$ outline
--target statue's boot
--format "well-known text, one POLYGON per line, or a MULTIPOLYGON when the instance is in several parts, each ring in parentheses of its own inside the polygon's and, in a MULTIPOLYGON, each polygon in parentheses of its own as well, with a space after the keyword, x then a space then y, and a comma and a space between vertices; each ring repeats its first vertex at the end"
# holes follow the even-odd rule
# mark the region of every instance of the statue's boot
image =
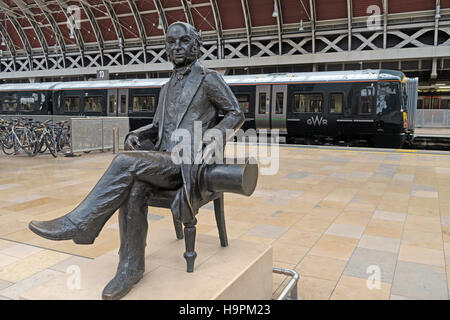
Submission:
POLYGON ((133 184, 134 176, 130 169, 132 166, 130 159, 126 154, 119 154, 113 161, 95 186, 87 196, 74 210, 62 217, 49 221, 31 221, 29 225, 30 230, 43 237, 52 240, 67 240, 71 239, 78 244, 92 244, 106 222, 122 204, 126 200, 130 186, 133 184))
POLYGON ((142 279, 145 269, 145 254, 146 240, 148 228, 147 216, 148 212, 148 192, 149 184, 141 182, 135 182, 132 186, 128 200, 124 202, 119 211, 120 244, 119 255, 119 263, 116 274, 103 290, 102 298, 106 300, 116 300, 122 298, 131 290, 134 285, 142 279))

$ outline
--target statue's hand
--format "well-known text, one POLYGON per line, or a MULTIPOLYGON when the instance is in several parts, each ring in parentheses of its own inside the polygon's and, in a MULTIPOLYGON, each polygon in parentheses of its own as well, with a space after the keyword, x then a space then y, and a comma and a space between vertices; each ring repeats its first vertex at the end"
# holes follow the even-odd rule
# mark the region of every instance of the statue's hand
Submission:
POLYGON ((124 149, 127 151, 138 150, 142 147, 141 146, 139 139, 136 134, 130 134, 127 138, 124 145, 124 149))

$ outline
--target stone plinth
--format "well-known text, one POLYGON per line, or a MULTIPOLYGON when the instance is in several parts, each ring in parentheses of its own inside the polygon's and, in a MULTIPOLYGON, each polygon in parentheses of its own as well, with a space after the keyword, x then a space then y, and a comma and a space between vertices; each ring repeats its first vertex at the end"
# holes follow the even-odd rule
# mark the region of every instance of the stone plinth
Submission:
MULTIPOLYGON (((200 300, 221 299, 258 300, 271 299, 272 293, 272 247, 267 245, 248 242, 240 240, 230 240, 228 248, 220 248, 219 237, 197 234, 196 249, 198 255, 193 273, 187 273, 185 260, 183 256, 184 250, 184 240, 175 240, 174 230, 155 230, 148 233, 146 257, 146 271, 143 278, 124 299, 174 300, 172 299, 200 300)), ((82 300, 101 299, 102 290, 114 275, 118 264, 118 257, 117 252, 110 252, 100 257, 76 266, 66 266, 68 273, 53 279, 22 294, 21 299, 60 300, 58 299, 82 300), (79 289, 73 287, 77 285, 76 273, 79 271, 80 276, 79 289)))

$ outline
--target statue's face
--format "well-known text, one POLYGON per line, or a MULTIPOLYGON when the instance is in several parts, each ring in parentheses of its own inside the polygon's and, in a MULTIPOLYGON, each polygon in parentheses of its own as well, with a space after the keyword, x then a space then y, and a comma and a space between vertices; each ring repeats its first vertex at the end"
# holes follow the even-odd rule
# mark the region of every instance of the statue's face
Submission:
POLYGON ((184 66, 194 61, 196 58, 195 49, 196 51, 196 45, 195 41, 184 27, 180 25, 175 25, 169 29, 166 38, 166 50, 168 54, 170 61, 178 67, 184 66))

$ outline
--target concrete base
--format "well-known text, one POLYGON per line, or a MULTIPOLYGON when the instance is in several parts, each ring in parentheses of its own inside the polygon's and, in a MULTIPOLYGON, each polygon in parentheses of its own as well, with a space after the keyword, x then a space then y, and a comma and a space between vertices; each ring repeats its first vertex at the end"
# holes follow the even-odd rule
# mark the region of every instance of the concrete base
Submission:
MULTIPOLYGON (((146 272, 143 279, 138 283, 124 299, 173 300, 199 300, 222 299, 253 300, 267 300, 272 298, 272 247, 266 245, 237 240, 231 240, 228 247, 221 248, 218 237, 198 234, 196 242, 197 256, 194 273, 187 273, 185 260, 183 256, 184 250, 184 240, 175 240, 174 230, 150 230, 147 241, 146 262, 146 272)), ((51 280, 22 294, 21 299, 32 300, 38 299, 43 300, 86 300, 101 299, 102 290, 115 274, 118 262, 117 251, 108 253, 101 257, 77 266, 65 266, 68 273, 51 280)))

